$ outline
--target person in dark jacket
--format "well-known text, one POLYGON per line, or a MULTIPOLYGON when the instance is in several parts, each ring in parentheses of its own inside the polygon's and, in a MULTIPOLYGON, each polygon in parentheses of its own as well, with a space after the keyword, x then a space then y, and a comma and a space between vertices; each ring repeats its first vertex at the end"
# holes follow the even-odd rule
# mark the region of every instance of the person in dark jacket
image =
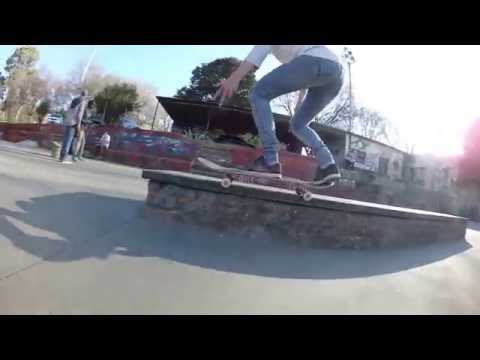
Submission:
MULTIPOLYGON (((74 140, 75 135, 77 132, 80 133, 81 122, 85 111, 87 99, 87 93, 85 90, 81 92, 81 95, 73 100, 66 114, 64 121, 64 132, 61 152, 59 161, 63 164, 72 164, 66 158, 70 151, 74 140)), ((72 151, 73 157, 76 154, 72 151)))

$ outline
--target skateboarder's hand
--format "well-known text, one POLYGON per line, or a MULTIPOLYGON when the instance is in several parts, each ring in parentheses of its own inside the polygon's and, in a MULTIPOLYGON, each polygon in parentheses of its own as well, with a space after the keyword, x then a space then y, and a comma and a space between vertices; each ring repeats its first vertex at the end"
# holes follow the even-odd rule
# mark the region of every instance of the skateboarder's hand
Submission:
POLYGON ((219 88, 216 94, 215 95, 215 99, 220 98, 219 105, 222 106, 225 99, 227 99, 231 97, 237 90, 239 86, 239 82, 234 78, 230 77, 230 78, 222 80, 219 84, 219 88))

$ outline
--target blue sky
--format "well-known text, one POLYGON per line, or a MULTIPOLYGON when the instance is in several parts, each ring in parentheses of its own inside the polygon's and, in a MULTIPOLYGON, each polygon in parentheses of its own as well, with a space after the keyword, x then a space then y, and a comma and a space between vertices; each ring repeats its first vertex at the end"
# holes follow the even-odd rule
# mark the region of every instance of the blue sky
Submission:
MULTIPOLYGON (((352 67, 352 78, 355 102, 361 106, 366 106, 379 112, 392 122, 399 131, 403 144, 414 145, 417 153, 429 153, 446 155, 462 153, 465 135, 473 121, 480 116, 480 102, 478 98, 480 79, 480 46, 454 45, 347 45, 353 52, 357 61, 352 67)), ((134 80, 140 80, 154 85, 161 96, 173 96, 177 89, 188 84, 192 71, 197 65, 222 57, 233 56, 242 59, 247 55, 252 45, 175 45, 121 46, 97 46, 95 61, 108 72, 134 80)), ((56 76, 63 77, 80 61, 87 61, 95 46, 54 46, 40 45, 40 65, 44 66, 56 76)), ((15 46, 0 46, 0 66, 2 70, 6 59, 15 51, 15 46)), ((258 79, 279 64, 270 56, 256 75, 258 79)), ((338 52, 344 45, 334 45, 330 47, 338 52)))
MULTIPOLYGON (((217 58, 233 56, 241 59, 245 57, 251 49, 251 45, 227 45, 223 46, 197 45, 192 46, 178 45, 132 46, 38 46, 40 57, 39 65, 44 66, 56 76, 65 77, 69 72, 79 61, 87 61, 96 47, 94 62, 102 66, 107 72, 119 75, 134 80, 141 80, 156 86, 159 95, 166 96, 173 96, 177 89, 188 84, 191 76, 191 71, 200 63, 212 61, 217 58)), ((15 46, 0 46, 0 63, 2 67, 6 60, 15 50, 15 46)), ((259 73, 260 76, 275 66, 276 60, 269 59, 259 73)))

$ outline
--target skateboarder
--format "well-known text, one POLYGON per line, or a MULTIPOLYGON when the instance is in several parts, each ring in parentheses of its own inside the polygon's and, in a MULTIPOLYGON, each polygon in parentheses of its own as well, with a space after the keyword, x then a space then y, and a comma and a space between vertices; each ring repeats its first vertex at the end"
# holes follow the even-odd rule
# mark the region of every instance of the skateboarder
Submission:
POLYGON ((235 93, 242 79, 252 71, 256 71, 271 52, 282 64, 257 82, 250 93, 250 101, 253 115, 264 150, 264 154, 248 167, 250 171, 260 173, 281 174, 281 166, 278 155, 278 140, 276 136, 274 119, 270 106, 270 101, 280 96, 291 92, 300 91, 295 113, 291 121, 291 129, 297 138, 312 149, 319 164, 314 180, 315 184, 323 184, 340 178, 339 170, 330 151, 315 131, 308 126, 318 112, 320 112, 338 95, 343 83, 343 68, 337 56, 325 46, 319 45, 256 45, 244 61, 229 77, 221 82, 216 98, 220 97, 220 104, 235 93))

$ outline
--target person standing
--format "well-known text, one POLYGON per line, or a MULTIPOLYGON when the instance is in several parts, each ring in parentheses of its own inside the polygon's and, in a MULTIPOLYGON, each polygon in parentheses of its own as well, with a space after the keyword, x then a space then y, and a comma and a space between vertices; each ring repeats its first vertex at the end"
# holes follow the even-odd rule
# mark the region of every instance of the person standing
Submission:
MULTIPOLYGON (((59 160, 61 164, 71 164, 71 162, 66 159, 71 149, 76 133, 80 133, 81 122, 86 106, 86 101, 87 93, 85 90, 81 92, 81 95, 73 100, 66 114, 64 121, 64 131, 63 138, 62 147, 59 160)), ((73 156, 74 158, 76 152, 72 151, 73 156)))
POLYGON ((85 148, 86 138, 85 125, 82 123, 77 129, 73 146, 73 151, 72 160, 74 161, 78 161, 76 160, 83 161, 84 146, 85 148))
POLYGON ((104 159, 105 161, 107 151, 108 151, 110 144, 111 138, 108 132, 106 130, 102 136, 99 141, 99 144, 97 153, 103 161, 104 159))
POLYGON ((84 160, 83 156, 86 143, 86 124, 92 109, 94 105, 94 100, 90 100, 88 103, 83 115, 83 117, 80 125, 77 129, 73 146, 73 154, 72 158, 74 162, 78 160, 82 161, 84 160))
POLYGON ((255 122, 263 147, 263 156, 255 160, 249 167, 250 171, 268 176, 281 177, 281 166, 278 154, 278 140, 276 136, 275 125, 270 103, 274 99, 284 94, 299 91, 298 102, 291 123, 291 129, 294 135, 307 146, 312 149, 318 162, 318 167, 313 183, 320 184, 331 182, 341 177, 337 166, 331 152, 319 136, 309 125, 313 118, 327 106, 340 92, 343 82, 343 68, 337 56, 324 45, 256 45, 237 69, 226 79, 220 82, 216 98, 220 97, 220 104, 236 92, 242 79, 249 73, 258 69, 269 54, 273 54, 282 64, 258 81, 250 93, 250 101, 255 122))

